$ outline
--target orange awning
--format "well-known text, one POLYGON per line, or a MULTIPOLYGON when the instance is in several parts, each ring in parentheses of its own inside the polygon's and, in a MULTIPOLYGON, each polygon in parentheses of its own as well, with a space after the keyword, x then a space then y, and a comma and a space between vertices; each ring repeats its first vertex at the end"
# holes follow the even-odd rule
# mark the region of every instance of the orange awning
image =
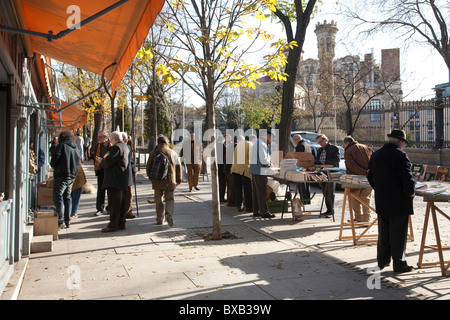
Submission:
MULTIPOLYGON (((87 113, 76 106, 71 106, 60 112, 61 116, 61 122, 59 120, 59 112, 47 112, 47 119, 50 120, 48 124, 58 128, 53 128, 59 131, 67 130, 70 131, 74 131, 83 127, 87 120, 87 113), (60 123, 62 128, 59 128, 60 123)), ((62 100, 61 105, 61 109, 62 109, 69 104, 62 100)), ((57 109, 55 106, 54 108, 56 111, 57 109)))
MULTIPOLYGON (((164 0, 130 0, 125 3, 65 36, 50 42, 45 38, 28 35, 23 35, 28 53, 33 52, 101 75, 103 70, 113 63, 117 64, 107 70, 105 77, 111 81, 113 89, 117 87, 147 35, 157 16, 164 4, 164 0)), ((47 34, 50 30, 55 34, 67 29, 73 15, 72 11, 67 12, 69 6, 74 5, 80 7, 81 21, 96 14, 108 7, 118 2, 118 0, 104 0, 100 1, 90 0, 15 0, 17 14, 23 29, 47 34)))

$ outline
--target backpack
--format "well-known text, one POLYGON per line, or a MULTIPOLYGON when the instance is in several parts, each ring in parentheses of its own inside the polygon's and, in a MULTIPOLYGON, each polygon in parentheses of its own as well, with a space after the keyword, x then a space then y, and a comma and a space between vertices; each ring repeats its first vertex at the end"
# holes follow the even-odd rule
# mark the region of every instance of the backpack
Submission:
POLYGON ((152 165, 150 170, 150 174, 149 178, 153 180, 164 180, 168 178, 169 178, 169 163, 170 161, 168 156, 160 151, 158 148, 155 148, 156 154, 152 162, 152 165))

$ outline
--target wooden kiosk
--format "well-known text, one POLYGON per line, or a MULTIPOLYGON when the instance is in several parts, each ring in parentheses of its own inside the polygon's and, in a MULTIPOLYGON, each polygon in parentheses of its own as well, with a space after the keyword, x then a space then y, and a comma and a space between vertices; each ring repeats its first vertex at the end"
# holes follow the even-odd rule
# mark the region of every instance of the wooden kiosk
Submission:
MULTIPOLYGON (((368 233, 371 228, 378 225, 378 218, 376 218, 371 222, 356 222, 353 214, 353 210, 351 202, 351 198, 355 199, 364 206, 372 211, 376 214, 376 210, 370 206, 364 203, 361 199, 351 192, 352 189, 367 188, 372 189, 370 185, 359 184, 341 183, 341 184, 345 191, 344 195, 342 212, 339 236, 339 240, 352 239, 355 246, 356 245, 366 243, 370 243, 377 242, 378 238, 378 233, 368 233), (344 226, 351 226, 351 235, 344 236, 343 233, 344 226), (348 201, 349 221, 347 222, 345 221, 346 203, 348 201), (356 232, 356 228, 363 227, 365 228, 359 233, 356 232)), ((413 242, 414 238, 411 217, 410 215, 409 220, 409 229, 408 240, 413 242)))
POLYGON ((450 202, 450 196, 442 196, 436 195, 434 196, 424 196, 424 200, 427 204, 424 222, 422 238, 419 256, 418 265, 418 269, 427 266, 432 266, 439 265, 441 270, 442 276, 449 276, 450 274, 449 267, 450 269, 450 261, 445 261, 444 258, 443 251, 450 250, 450 246, 442 246, 439 229, 436 211, 443 216, 448 220, 450 220, 450 217, 437 207, 436 204, 438 202, 450 202), (433 224, 436 240, 436 245, 426 245, 426 238, 429 219, 430 215, 432 216, 433 224), (439 261, 434 262, 423 263, 424 249, 426 248, 430 248, 436 251, 438 254, 439 261))

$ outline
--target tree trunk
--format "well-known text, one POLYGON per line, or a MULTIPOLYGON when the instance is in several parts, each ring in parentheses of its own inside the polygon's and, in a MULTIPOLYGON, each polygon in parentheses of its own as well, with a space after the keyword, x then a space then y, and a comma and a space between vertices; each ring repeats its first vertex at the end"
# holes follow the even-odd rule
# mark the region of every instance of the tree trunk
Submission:
MULTIPOLYGON (((220 207, 219 196, 218 169, 216 161, 211 161, 210 170, 211 168, 211 180, 212 202, 212 222, 213 226, 212 233, 212 240, 219 240, 222 238, 221 223, 220 207)), ((215 121, 214 98, 214 86, 209 86, 207 90, 206 100, 207 120, 207 129, 211 129, 213 134, 210 141, 209 141, 213 146, 212 156, 215 158, 216 154, 216 143, 217 139, 215 129, 215 121)))
POLYGON ((290 140, 290 135, 292 124, 293 115, 294 107, 294 102, 295 86, 297 70, 300 59, 301 47, 295 47, 289 51, 288 62, 286 68, 285 73, 288 74, 288 79, 283 83, 282 102, 281 119, 279 129, 279 141, 280 151, 283 151, 285 155, 285 153, 289 152, 290 140))
POLYGON ((303 10, 303 0, 294 0, 297 22, 294 36, 292 32, 292 27, 288 17, 277 10, 275 13, 285 25, 288 43, 295 40, 298 45, 289 50, 288 58, 288 62, 286 66, 285 72, 288 76, 288 80, 283 83, 282 108, 280 125, 279 140, 280 151, 289 152, 290 142, 290 131, 291 133, 294 105, 295 83, 299 63, 304 42, 305 42, 306 31, 309 24, 311 15, 315 6, 316 0, 309 0, 306 6, 305 10, 303 10))

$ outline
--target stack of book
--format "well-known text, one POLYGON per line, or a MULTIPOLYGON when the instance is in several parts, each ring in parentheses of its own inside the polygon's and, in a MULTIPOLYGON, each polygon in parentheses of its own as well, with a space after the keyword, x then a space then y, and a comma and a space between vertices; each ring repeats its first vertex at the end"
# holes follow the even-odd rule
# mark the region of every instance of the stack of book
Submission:
POLYGON ((351 184, 369 185, 369 183, 367 179, 367 177, 359 175, 349 175, 345 174, 340 177, 340 182, 351 184))
POLYGON ((328 176, 330 181, 340 181, 341 175, 342 177, 345 173, 345 171, 338 168, 328 168, 330 169, 324 168, 326 169, 322 169, 327 173, 327 177, 328 176))
POLYGON ((328 176, 324 173, 319 171, 315 172, 305 171, 288 171, 290 172, 286 172, 286 179, 295 182, 309 181, 322 182, 328 181, 328 176))
POLYGON ((280 172, 279 174, 281 178, 285 178, 286 177, 286 173, 290 171, 294 171, 294 173, 297 169, 297 159, 282 159, 280 163, 280 172))

